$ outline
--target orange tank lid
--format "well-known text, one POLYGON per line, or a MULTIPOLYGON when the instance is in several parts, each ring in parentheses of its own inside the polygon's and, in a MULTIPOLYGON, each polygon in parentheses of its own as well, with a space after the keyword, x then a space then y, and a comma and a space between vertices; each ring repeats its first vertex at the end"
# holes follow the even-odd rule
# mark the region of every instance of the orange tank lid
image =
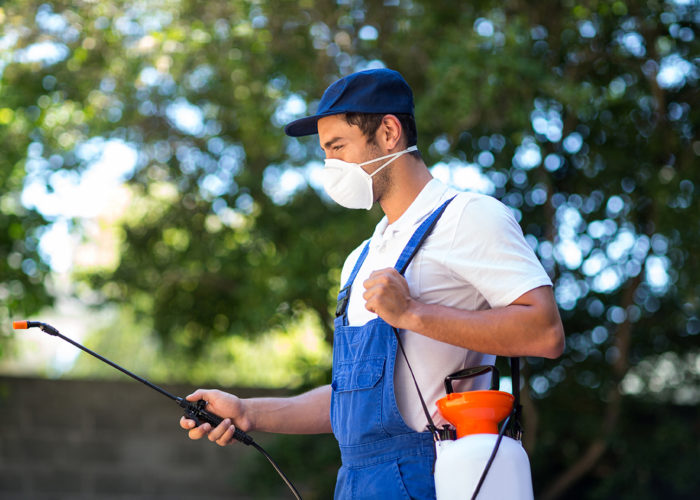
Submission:
POLYGON ((507 392, 492 390, 480 390, 458 393, 451 393, 437 401, 437 406, 442 416, 457 428, 457 438, 472 434, 498 434, 498 423, 509 415, 513 406, 514 396, 507 392))

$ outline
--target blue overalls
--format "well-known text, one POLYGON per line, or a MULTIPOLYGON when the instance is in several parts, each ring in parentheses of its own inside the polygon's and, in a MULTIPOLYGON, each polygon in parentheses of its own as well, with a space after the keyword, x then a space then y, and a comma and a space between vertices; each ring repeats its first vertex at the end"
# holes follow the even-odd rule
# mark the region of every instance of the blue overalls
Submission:
MULTIPOLYGON (((335 499, 435 499, 435 492, 433 474, 435 452, 433 435, 429 432, 417 432, 406 425, 398 410, 394 392, 394 369, 397 351, 397 340, 392 327, 379 317, 361 326, 348 326, 347 307, 351 287, 368 253, 369 242, 359 257, 345 286, 339 293, 336 314, 333 350, 333 372, 331 406, 331 425, 341 451, 342 465, 338 473, 335 494, 335 499)), ((395 266, 398 271, 404 269, 449 202, 449 200, 431 214, 417 229, 402 252, 395 266)))

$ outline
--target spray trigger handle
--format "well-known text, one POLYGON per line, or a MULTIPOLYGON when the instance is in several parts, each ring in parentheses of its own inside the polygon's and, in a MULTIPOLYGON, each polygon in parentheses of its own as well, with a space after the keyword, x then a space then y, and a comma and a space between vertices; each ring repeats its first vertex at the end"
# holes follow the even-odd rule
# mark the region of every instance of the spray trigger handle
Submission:
MULTIPOLYGON (((177 398, 179 405, 184 408, 184 414, 185 418, 195 421, 196 425, 198 426, 204 423, 209 423, 213 428, 218 426, 224 419, 219 416, 205 410, 207 403, 205 400, 201 399, 195 402, 190 402, 183 398, 177 398)), ((233 438, 247 445, 253 444, 254 440, 249 435, 237 428, 236 428, 234 432, 233 438)))

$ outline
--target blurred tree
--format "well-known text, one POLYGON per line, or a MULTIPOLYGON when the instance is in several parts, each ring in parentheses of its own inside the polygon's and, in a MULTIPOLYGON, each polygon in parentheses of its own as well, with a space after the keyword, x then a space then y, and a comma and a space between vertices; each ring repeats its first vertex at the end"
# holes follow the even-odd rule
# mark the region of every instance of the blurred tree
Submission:
MULTIPOLYGON (((2 245, 20 245, 4 262, 39 282, 45 267, 35 255, 37 232, 45 221, 17 203, 23 173, 51 181, 56 169, 80 171, 91 163, 80 146, 96 138, 119 140, 139 153, 129 184, 134 199, 121 221, 119 259, 116 266, 82 276, 103 302, 127 304, 165 345, 200 354, 208 343, 234 335, 256 336, 313 311, 331 341, 331 309, 340 267, 346 253, 368 235, 380 212, 345 211, 328 202, 313 181, 321 152, 313 141, 284 138, 281 125, 312 110, 326 85, 342 74, 379 64, 400 70, 415 90, 421 150, 434 172, 461 186, 476 172, 482 189, 509 204, 553 280, 568 336, 565 356, 554 361, 527 359, 526 445, 531 454, 537 494, 543 498, 689 498, 698 491, 698 480, 686 466, 657 472, 648 465, 673 453, 680 464, 698 457, 700 430, 688 406, 699 403, 700 222, 697 207, 699 139, 697 3, 684 1, 478 2, 424 1, 244 1, 107 3, 27 1, 3 7, 0 131, 11 145, 1 172, 11 172, 2 204, 10 207, 16 229, 4 229, 2 245)), ((45 301, 40 288, 26 300, 45 301)), ((0 293, 19 280, 4 279, 0 293)))
MULTIPOLYGON (((28 94, 35 99, 41 92, 37 90, 26 92, 27 88, 15 88, 0 78, 0 143, 2 147, 0 158, 0 326, 0 332, 9 333, 11 320, 36 313, 40 308, 54 303, 50 291, 49 266, 39 253, 39 240, 47 222, 41 214, 22 205, 20 195, 25 177, 25 167, 38 148, 30 149, 31 133, 39 114, 39 107, 24 105, 28 94)), ((0 75, 10 59, 6 53, 0 51, 0 75)), ((9 340, 9 335, 0 335, 0 358, 9 340)), ((7 15, 0 8, 0 30, 7 24, 7 15)), ((5 45, 11 35, 5 32, 0 39, 0 46, 5 45)))
MULTIPOLYGON (((633 395, 656 401, 698 404, 698 367, 698 260, 700 225, 697 212, 698 158, 698 45, 696 30, 700 13, 695 2, 568 2, 502 7, 487 2, 456 13, 431 2, 415 25, 408 36, 427 42, 397 55, 399 67, 413 68, 406 59, 431 61, 424 67, 426 87, 418 112, 419 122, 427 126, 439 153, 481 166, 494 184, 493 193, 521 215, 524 230, 553 279, 568 336, 566 354, 555 363, 532 358, 527 368, 533 400, 546 400, 549 410, 539 418, 533 407, 527 408, 529 450, 534 454, 535 474, 542 498, 607 498, 611 496, 691 498, 698 480, 652 473, 616 437, 636 419, 633 395), (605 493, 570 487, 586 476, 588 486, 605 479, 605 493), (630 467, 615 471, 620 462, 630 467)), ((651 422, 642 434, 653 441, 670 430, 663 421, 651 422)), ((692 420, 686 420, 686 429, 697 443, 698 427, 692 420)), ((699 451, 697 444, 681 448, 691 455, 699 451)))

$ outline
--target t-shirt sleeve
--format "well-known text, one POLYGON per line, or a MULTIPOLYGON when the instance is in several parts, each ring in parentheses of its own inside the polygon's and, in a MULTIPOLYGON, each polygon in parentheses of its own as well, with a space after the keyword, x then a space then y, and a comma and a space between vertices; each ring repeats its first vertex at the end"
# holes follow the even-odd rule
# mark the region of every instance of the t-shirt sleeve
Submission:
POLYGON ((495 198, 487 196, 479 196, 469 200, 463 208, 449 252, 452 271, 457 279, 464 280, 476 288, 492 308, 507 306, 528 291, 541 286, 551 286, 552 282, 534 253, 526 241, 522 231, 509 208, 495 198))

